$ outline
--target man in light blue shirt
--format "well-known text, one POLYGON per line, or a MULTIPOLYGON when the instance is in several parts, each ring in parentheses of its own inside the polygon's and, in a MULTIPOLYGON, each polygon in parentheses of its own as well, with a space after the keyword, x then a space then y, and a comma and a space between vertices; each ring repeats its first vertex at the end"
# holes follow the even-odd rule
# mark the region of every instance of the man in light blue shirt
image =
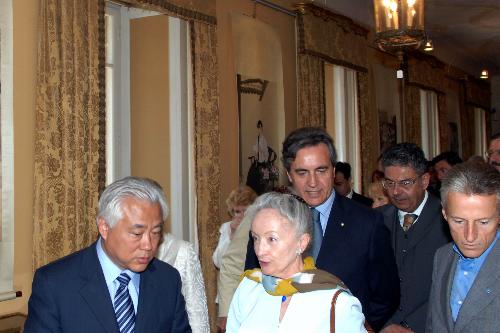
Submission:
POLYGON ((434 257, 434 268, 426 332, 498 332, 500 325, 500 250, 499 235, 500 174, 493 167, 483 163, 467 162, 456 166, 449 171, 442 183, 441 194, 444 215, 449 225, 452 237, 454 242, 439 249, 434 257))

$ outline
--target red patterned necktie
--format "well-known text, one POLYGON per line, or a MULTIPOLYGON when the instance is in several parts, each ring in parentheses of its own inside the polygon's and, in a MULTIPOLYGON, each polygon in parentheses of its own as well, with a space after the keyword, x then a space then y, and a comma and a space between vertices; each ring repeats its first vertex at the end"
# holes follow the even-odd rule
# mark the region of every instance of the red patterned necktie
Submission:
POLYGON ((403 230, 406 232, 410 229, 412 225, 415 221, 417 219, 418 215, 414 214, 406 214, 404 215, 403 224, 403 230))

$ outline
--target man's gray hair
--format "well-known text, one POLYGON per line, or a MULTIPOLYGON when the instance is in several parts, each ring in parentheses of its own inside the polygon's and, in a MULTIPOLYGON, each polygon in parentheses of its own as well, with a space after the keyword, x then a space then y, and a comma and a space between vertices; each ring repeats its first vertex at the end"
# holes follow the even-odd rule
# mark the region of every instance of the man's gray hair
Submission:
POLYGON ((496 195, 497 201, 497 212, 500 211, 499 207, 500 203, 500 173, 492 166, 483 162, 469 161, 457 165, 450 169, 443 180, 441 186, 441 193, 442 205, 446 208, 447 195, 452 192, 462 193, 468 195, 496 195))
POLYGON ((99 200, 99 211, 97 217, 97 221, 102 217, 110 227, 114 227, 119 220, 123 217, 122 200, 130 197, 147 201, 151 203, 158 203, 161 208, 163 221, 165 221, 169 212, 165 195, 161 186, 155 181, 147 178, 133 177, 126 177, 116 181, 106 187, 99 200))
POLYGON ((265 209, 275 209, 282 217, 286 219, 295 231, 298 238, 307 233, 312 237, 312 218, 310 209, 306 204, 295 197, 294 195, 275 192, 270 192, 259 196, 253 204, 249 206, 246 212, 245 217, 253 221, 256 215, 261 211, 265 209))

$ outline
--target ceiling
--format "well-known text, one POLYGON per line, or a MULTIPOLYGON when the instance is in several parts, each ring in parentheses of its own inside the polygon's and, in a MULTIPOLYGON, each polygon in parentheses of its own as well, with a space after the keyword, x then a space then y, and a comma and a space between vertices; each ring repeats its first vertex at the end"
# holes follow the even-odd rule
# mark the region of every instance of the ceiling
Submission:
MULTIPOLYGON (((435 49, 431 53, 444 62, 462 69, 474 76, 478 77, 482 69, 488 69, 490 76, 500 76, 500 0, 425 0, 425 30, 433 42, 435 49)), ((373 11, 373 0, 316 0, 314 2, 351 18, 365 26, 374 27, 373 11)))

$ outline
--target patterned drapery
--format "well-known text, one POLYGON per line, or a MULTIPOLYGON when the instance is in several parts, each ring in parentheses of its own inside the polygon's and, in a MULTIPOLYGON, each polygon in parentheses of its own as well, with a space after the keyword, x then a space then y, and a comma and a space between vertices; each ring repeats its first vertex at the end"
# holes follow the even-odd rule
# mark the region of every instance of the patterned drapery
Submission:
POLYGON ((88 245, 96 239, 97 229, 95 224, 100 186, 104 178, 102 167, 104 163, 104 94, 104 0, 77 1, 63 0, 41 0, 37 72, 37 86, 35 128, 34 205, 33 264, 35 269, 42 265, 88 245))
POLYGON ((219 229, 220 176, 219 157, 220 141, 218 99, 217 63, 216 50, 216 27, 196 21, 190 22, 191 30, 191 37, 194 92, 195 170, 197 206, 197 221, 201 264, 205 281, 208 302, 209 316, 211 320, 212 330, 215 330, 214 320, 217 316, 214 302, 209 300, 214 300, 216 296, 216 272, 212 260, 212 254, 217 244, 219 229))
POLYGON ((325 62, 353 69, 357 71, 366 72, 367 57, 366 46, 367 30, 356 24, 350 19, 309 3, 301 3, 297 5, 298 45, 298 117, 297 122, 298 126, 316 126, 325 127, 326 109, 324 88, 325 90, 324 66, 325 62))
POLYGON ((404 109, 405 114, 403 118, 404 120, 403 127, 403 141, 412 142, 420 146, 422 143, 421 136, 420 105, 420 88, 417 86, 407 84, 405 87, 405 103, 406 105, 404 109))
POLYGON ((449 150, 450 146, 450 139, 448 133, 449 133, 448 126, 448 111, 446 103, 446 94, 442 93, 438 93, 437 96, 438 111, 439 125, 439 133, 440 147, 441 151, 445 151, 449 150))
POLYGON ((327 62, 359 71, 365 71, 368 66, 367 49, 367 42, 368 30, 357 24, 349 18, 335 13, 311 3, 301 3, 297 5, 299 14, 297 18, 298 34, 298 45, 299 53, 314 55, 322 59, 327 62))
POLYGON ((308 126, 314 126, 325 127, 325 115, 324 74, 324 61, 317 57, 305 54, 298 54, 298 116, 297 123, 299 127, 308 126))
POLYGON ((368 73, 361 72, 357 72, 358 94, 359 128, 361 147, 361 168, 363 189, 363 193, 367 193, 369 184, 371 183, 371 177, 372 173, 377 167, 379 140, 379 130, 378 113, 372 102, 373 96, 370 95, 374 88, 370 88, 370 78, 368 73))
POLYGON ((348 18, 334 13, 310 3, 301 3, 297 5, 299 14, 297 18, 298 34, 298 98, 299 104, 297 126, 315 126, 326 127, 326 117, 324 64, 328 63, 356 70, 358 82, 358 103, 360 118, 359 124, 360 128, 362 153, 362 184, 369 184, 371 180, 371 174, 378 155, 378 145, 373 143, 378 141, 378 116, 376 112, 371 106, 370 87, 368 79, 367 35, 368 31, 348 18))
MULTIPOLYGON (((36 108, 35 167, 34 252, 33 259, 35 268, 90 244, 96 237, 95 217, 97 212, 98 196, 104 185, 105 175, 105 133, 104 0, 77 1, 63 0, 41 0, 38 72, 38 87, 36 108)), ((195 158, 197 217, 201 262, 207 287, 207 299, 215 299, 216 291, 216 274, 211 259, 218 236, 220 183, 219 158, 219 124, 215 18, 173 6, 166 1, 132 0, 128 2, 167 12, 175 8, 176 15, 190 20, 193 75, 195 138, 195 158)), ((214 303, 209 302, 209 312, 212 318, 216 317, 214 303)))
POLYGON ((465 105, 464 108, 460 114, 461 127, 462 145, 462 158, 465 160, 474 155, 475 149, 475 125, 474 111, 475 107, 470 105, 465 105))

